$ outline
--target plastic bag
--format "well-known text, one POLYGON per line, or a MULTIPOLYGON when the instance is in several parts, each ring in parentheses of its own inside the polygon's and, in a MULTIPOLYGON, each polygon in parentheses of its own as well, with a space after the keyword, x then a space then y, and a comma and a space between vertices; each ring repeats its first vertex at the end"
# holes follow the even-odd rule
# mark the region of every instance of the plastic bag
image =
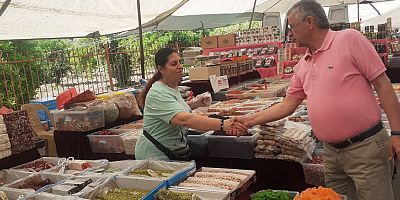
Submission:
POLYGON ((119 114, 119 109, 117 105, 114 102, 110 101, 105 101, 104 104, 104 112, 105 122, 106 124, 111 123, 112 123, 118 120, 119 114))

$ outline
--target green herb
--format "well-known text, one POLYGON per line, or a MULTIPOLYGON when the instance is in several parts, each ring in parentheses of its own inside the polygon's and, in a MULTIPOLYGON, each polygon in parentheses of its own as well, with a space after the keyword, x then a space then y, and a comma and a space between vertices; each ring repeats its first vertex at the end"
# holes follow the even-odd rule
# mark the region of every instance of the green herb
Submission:
POLYGON ((284 191, 273 191, 269 189, 267 190, 263 190, 256 193, 251 196, 251 200, 292 200, 293 198, 288 192, 284 191))

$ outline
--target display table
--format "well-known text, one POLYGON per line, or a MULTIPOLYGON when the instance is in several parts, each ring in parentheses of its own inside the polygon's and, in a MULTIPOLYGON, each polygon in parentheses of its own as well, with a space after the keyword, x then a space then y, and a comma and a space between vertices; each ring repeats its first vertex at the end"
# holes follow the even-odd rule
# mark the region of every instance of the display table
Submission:
POLYGON ((76 159, 107 159, 110 161, 129 159, 134 159, 134 155, 127 155, 124 153, 118 153, 120 154, 112 153, 106 154, 92 153, 89 141, 87 135, 104 129, 108 129, 116 126, 128 123, 141 119, 143 117, 137 117, 132 119, 120 120, 112 124, 106 125, 106 127, 97 129, 87 132, 79 132, 61 131, 57 131, 59 130, 54 131, 54 137, 57 149, 58 157, 73 157, 76 159))
MULTIPOLYGON (((194 95, 197 95, 208 91, 209 92, 213 92, 211 84, 209 80, 206 80, 202 81, 184 81, 179 85, 191 87, 192 90, 194 95)), ((229 78, 228 81, 229 81, 229 85, 233 85, 250 79, 255 79, 260 78, 260 74, 256 71, 255 71, 242 75, 238 76, 229 78)))
POLYGON ((256 158, 252 159, 244 159, 222 158, 198 157, 192 157, 196 162, 196 168, 209 167, 241 169, 256 170, 256 182, 248 189, 253 192, 265 189, 277 189, 297 191, 301 191, 307 188, 312 186, 304 182, 304 176, 302 167, 299 163, 288 161, 273 159, 260 159, 256 158))
POLYGON ((0 160, 0 170, 5 169, 11 168, 40 158, 41 157, 37 149, 35 148, 33 148, 33 149, 19 153, 20 154, 12 155, 11 156, 1 159, 0 160))
POLYGON ((387 75, 393 84, 394 83, 400 83, 400 57, 391 57, 393 58, 389 59, 389 65, 387 71, 386 70, 387 75))

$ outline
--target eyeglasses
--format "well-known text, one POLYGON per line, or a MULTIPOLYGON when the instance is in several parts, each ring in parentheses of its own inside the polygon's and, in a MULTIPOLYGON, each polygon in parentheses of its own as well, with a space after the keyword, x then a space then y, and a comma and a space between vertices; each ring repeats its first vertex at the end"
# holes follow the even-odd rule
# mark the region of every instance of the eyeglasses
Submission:
POLYGON ((301 20, 301 21, 294 25, 292 25, 288 24, 288 29, 291 30, 295 29, 300 23, 306 20, 308 16, 306 16, 306 17, 301 20))

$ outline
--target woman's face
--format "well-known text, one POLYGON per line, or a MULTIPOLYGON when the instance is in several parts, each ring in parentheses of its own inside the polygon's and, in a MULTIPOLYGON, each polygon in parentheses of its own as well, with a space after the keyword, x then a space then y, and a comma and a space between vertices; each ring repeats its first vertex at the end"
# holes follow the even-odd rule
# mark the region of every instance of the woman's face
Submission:
POLYGON ((164 79, 170 83, 175 84, 180 82, 182 78, 183 74, 183 66, 180 62, 180 58, 181 59, 178 53, 175 52, 168 56, 168 60, 164 68, 161 68, 160 71, 163 76, 164 79))

